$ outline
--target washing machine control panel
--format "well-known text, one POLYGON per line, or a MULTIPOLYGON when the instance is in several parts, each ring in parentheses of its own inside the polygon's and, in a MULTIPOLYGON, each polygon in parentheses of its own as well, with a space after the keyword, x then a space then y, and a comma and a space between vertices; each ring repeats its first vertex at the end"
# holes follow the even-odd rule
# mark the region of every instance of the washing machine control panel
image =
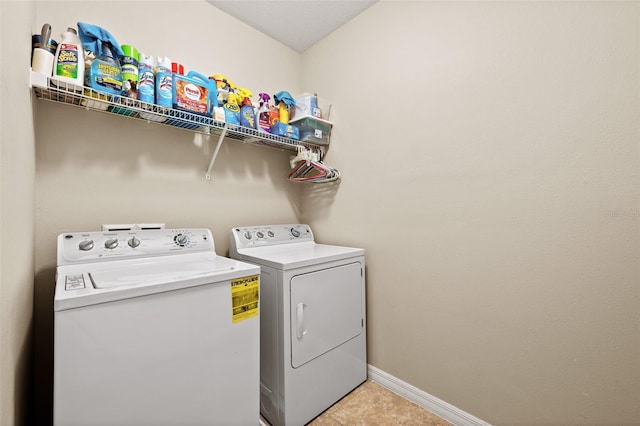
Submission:
POLYGON ((136 230, 66 233, 58 235, 58 264, 63 264, 107 260, 113 260, 113 258, 131 258, 181 253, 180 252, 215 251, 214 242, 210 229, 163 229, 161 230, 136 230))
POLYGON ((289 224, 287 225, 280 225, 258 226, 233 228, 231 231, 232 243, 237 248, 243 248, 281 244, 292 242, 310 241, 314 241, 313 233, 308 225, 302 224, 289 224))

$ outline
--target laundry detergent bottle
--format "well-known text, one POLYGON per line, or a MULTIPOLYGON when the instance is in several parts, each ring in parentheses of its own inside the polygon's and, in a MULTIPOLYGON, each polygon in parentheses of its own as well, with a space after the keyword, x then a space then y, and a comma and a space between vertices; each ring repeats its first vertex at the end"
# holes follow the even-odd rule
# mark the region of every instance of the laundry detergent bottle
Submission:
POLYGON ((85 74, 85 68, 84 51, 76 30, 70 27, 65 32, 61 34, 62 40, 58 45, 56 52, 52 78, 52 83, 57 86, 67 87, 75 91, 82 91, 83 89, 85 74))

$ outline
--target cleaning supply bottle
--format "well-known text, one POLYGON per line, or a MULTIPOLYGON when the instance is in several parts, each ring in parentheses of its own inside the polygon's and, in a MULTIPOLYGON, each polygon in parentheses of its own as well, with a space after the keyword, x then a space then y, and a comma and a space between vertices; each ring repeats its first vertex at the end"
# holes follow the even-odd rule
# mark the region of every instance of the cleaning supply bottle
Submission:
POLYGON ((208 116, 212 116, 213 109, 212 108, 213 104, 217 102, 217 91, 215 81, 214 81, 195 71, 190 71, 187 75, 183 75, 177 72, 173 73, 173 83, 174 87, 173 94, 173 108, 178 109, 197 114, 208 116))
POLYGON ((253 129, 257 128, 256 127, 256 122, 255 111, 250 99, 253 94, 249 90, 244 88, 240 88, 238 92, 238 99, 242 99, 241 103, 240 112, 240 124, 245 127, 253 129))
POLYGON ((173 106, 173 77, 171 67, 171 60, 167 57, 157 57, 156 76, 156 104, 162 106, 170 108, 173 106))
POLYGON ((121 68, 119 63, 116 59, 116 55, 110 42, 105 42, 102 42, 102 55, 97 57, 92 63, 90 69, 85 78, 86 85, 98 91, 105 92, 114 95, 121 95, 123 86, 121 68))
POLYGON ((283 124, 288 124, 289 120, 289 115, 290 107, 295 106, 295 99, 291 96, 289 92, 285 91, 280 91, 274 95, 275 104, 278 106, 279 122, 283 124))
POLYGON ((289 106, 283 102, 278 103, 279 116, 280 122, 284 124, 288 124, 289 120, 289 106))
POLYGON ((184 66, 181 64, 176 62, 172 62, 171 65, 171 70, 173 74, 184 75, 184 66))
POLYGON ((240 125, 240 109, 235 92, 230 88, 225 104, 224 105, 225 119, 226 123, 240 125))
POLYGON ((135 47, 128 45, 120 45, 124 55, 119 60, 121 66, 123 85, 123 96, 135 99, 139 98, 138 97, 139 67, 139 52, 135 47))
POLYGON ((70 27, 65 32, 61 34, 62 40, 58 45, 56 52, 52 78, 52 83, 57 86, 66 86, 75 91, 82 91, 85 77, 85 70, 84 51, 76 30, 70 27))
POLYGON ((139 62, 138 93, 138 100, 149 103, 154 103, 155 99, 155 85, 154 64, 154 60, 153 56, 142 53, 139 53, 139 62))
POLYGON ((270 132, 270 125, 269 102, 270 96, 265 93, 259 93, 259 106, 256 113, 257 119, 257 129, 266 132, 270 132))
POLYGON ((273 104, 269 106, 269 125, 271 129, 271 125, 272 126, 280 121, 279 108, 274 105, 273 104))
POLYGON ((224 104, 223 98, 227 95, 223 95, 222 91, 224 87, 224 83, 218 79, 219 75, 213 75, 208 78, 212 82, 212 86, 216 88, 216 96, 214 100, 212 97, 212 109, 211 114, 213 119, 221 122, 225 122, 225 116, 223 104, 224 104))

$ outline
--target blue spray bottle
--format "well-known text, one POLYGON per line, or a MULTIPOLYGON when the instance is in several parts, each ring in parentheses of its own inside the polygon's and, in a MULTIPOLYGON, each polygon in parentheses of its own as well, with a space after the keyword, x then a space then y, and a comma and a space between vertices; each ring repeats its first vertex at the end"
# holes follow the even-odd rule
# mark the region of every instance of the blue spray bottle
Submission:
POLYGON ((238 91, 238 98, 242 98, 242 102, 240 110, 240 123, 242 126, 254 129, 256 128, 256 120, 255 111, 250 99, 252 93, 248 90, 244 88, 240 88, 238 91))

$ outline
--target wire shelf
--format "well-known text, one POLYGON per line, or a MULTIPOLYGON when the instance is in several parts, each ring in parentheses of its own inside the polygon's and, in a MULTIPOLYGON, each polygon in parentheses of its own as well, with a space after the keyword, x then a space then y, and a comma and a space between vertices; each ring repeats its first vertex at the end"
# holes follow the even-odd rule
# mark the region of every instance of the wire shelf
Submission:
POLYGON ((323 150, 321 146, 311 143, 303 142, 253 129, 218 121, 213 118, 184 111, 160 106, 125 97, 107 94, 88 87, 80 87, 48 79, 47 82, 32 83, 36 96, 41 99, 61 103, 95 111, 117 115, 124 117, 182 129, 210 136, 214 135, 256 145, 260 145, 292 151, 296 151, 301 147, 314 148, 318 150, 323 150))

